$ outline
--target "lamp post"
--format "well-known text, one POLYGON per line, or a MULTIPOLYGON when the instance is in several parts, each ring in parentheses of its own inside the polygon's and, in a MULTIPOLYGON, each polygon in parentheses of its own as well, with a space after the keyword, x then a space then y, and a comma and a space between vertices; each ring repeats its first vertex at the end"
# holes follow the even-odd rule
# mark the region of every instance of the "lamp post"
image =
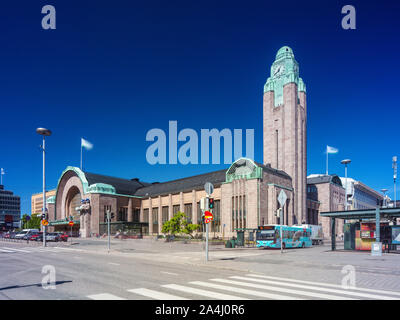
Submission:
POLYGON ((345 192, 345 211, 347 211, 348 207, 348 200, 347 193, 348 187, 347 170, 347 165, 352 162, 351 161, 350 159, 345 159, 341 161, 342 162, 340 163, 345 165, 345 179, 346 183, 345 192))
POLYGON ((385 193, 389 190, 384 188, 382 189, 381 190, 382 194, 383 192, 383 207, 386 207, 387 205, 386 201, 386 197, 385 193))
MULTIPOLYGON (((42 217, 42 221, 46 216, 46 197, 45 176, 45 137, 51 135, 51 131, 49 129, 43 128, 38 128, 37 127, 36 132, 43 137, 43 142, 41 147, 43 154, 43 198, 42 217)), ((43 245, 45 248, 46 244, 46 226, 43 225, 43 245)))

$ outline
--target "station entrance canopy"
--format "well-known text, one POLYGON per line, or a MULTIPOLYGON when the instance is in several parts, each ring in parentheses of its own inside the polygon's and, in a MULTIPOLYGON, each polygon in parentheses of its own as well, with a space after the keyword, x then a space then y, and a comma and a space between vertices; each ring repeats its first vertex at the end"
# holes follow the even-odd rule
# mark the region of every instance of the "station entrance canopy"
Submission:
POLYGON ((380 222, 382 219, 393 219, 400 218, 400 207, 398 208, 381 208, 361 210, 340 211, 322 212, 319 214, 323 217, 327 217, 331 218, 331 232, 332 250, 336 250, 336 240, 335 219, 355 220, 368 219, 375 219, 376 227, 376 242, 380 242, 380 222))

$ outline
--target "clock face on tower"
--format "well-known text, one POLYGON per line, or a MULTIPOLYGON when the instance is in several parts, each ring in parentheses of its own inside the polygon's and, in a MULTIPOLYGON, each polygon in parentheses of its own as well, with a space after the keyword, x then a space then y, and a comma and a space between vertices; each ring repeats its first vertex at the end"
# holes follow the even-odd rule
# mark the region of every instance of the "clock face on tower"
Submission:
POLYGON ((277 65, 273 70, 273 77, 280 77, 283 73, 285 69, 284 65, 277 65))

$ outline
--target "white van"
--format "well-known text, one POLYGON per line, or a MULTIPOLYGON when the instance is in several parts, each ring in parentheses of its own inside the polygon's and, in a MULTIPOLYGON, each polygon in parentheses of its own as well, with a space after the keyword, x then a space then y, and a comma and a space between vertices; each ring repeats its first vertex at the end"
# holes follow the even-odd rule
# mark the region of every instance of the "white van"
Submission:
POLYGON ((15 239, 23 239, 32 234, 40 232, 39 231, 39 229, 23 229, 22 231, 15 235, 15 239))

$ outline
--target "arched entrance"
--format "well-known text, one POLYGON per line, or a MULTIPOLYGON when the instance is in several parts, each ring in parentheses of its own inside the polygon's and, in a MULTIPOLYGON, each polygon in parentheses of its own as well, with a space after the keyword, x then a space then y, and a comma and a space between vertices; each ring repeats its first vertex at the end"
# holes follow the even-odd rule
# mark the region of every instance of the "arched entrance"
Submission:
POLYGON ((81 203, 82 197, 80 191, 76 186, 72 186, 68 191, 66 198, 65 207, 65 214, 66 218, 70 219, 71 216, 74 220, 79 220, 80 218, 80 211, 76 209, 81 205, 81 203))

